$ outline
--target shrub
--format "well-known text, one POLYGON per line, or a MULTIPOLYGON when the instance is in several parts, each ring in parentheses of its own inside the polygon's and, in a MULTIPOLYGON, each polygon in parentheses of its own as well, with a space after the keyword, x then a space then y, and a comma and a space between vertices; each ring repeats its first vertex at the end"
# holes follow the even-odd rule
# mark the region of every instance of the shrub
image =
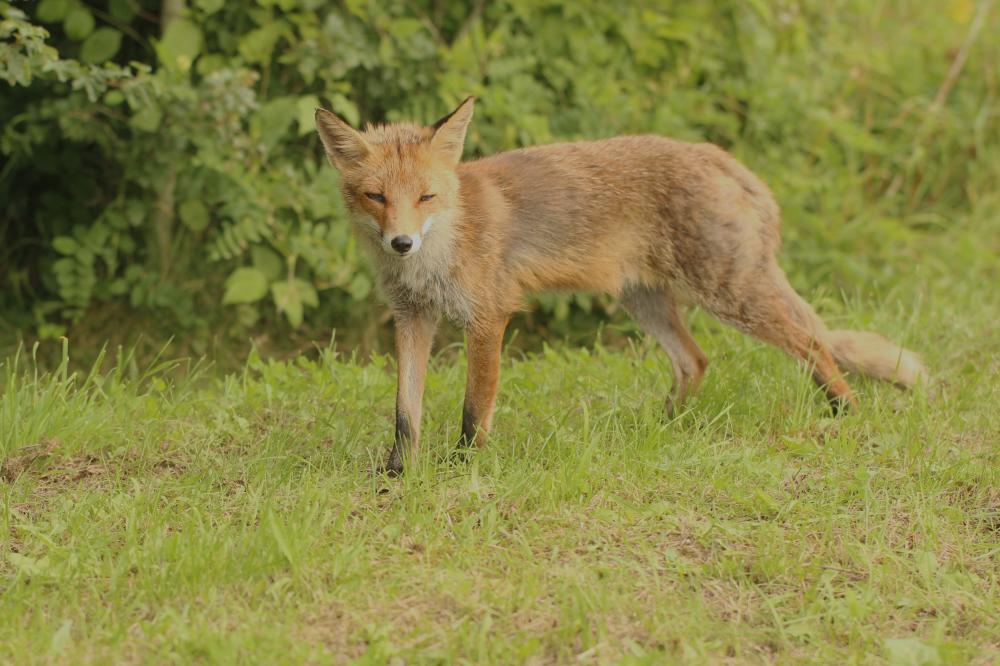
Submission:
MULTIPOLYGON (((785 209, 785 232, 793 280, 805 288, 816 282, 849 289, 886 279, 910 236, 946 229, 952 216, 986 194, 996 180, 998 44, 978 37, 1000 26, 966 0, 937 3, 900 0, 875 6, 860 0, 811 0, 627 3, 500 0, 495 2, 262 0, 256 5, 208 0, 162 2, 44 0, 32 6, 0 3, 0 86, 1 199, 0 308, 9 333, 53 338, 99 317, 102 307, 155 322, 156 330, 184 334, 202 351, 215 330, 233 339, 265 333, 298 341, 336 327, 342 340, 356 341, 369 334, 382 312, 371 295, 372 277, 353 240, 336 190, 336 173, 322 162, 311 123, 314 106, 330 107, 351 121, 433 120, 470 93, 481 97, 466 153, 473 157, 525 144, 649 131, 724 145, 770 181, 785 209)), ((615 310, 609 299, 544 296, 534 327, 559 337, 575 319, 605 318, 615 310)))

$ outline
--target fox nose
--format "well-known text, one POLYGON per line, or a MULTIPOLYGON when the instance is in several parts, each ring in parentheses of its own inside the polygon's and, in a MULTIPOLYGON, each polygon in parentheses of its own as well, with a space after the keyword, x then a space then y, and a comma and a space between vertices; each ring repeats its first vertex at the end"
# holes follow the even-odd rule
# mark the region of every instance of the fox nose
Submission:
POLYGON ((398 235, 393 238, 390 243, 391 247, 398 253, 402 255, 408 253, 413 246, 414 242, 410 236, 404 235, 398 235))

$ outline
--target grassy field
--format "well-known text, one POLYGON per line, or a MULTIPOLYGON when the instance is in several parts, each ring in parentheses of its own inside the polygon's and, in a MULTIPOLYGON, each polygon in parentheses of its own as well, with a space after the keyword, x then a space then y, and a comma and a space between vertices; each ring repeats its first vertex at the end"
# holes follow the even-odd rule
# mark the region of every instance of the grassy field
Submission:
POLYGON ((1000 317, 997 215, 983 213, 906 249, 877 298, 812 294, 832 326, 879 330, 924 353, 934 377, 930 386, 910 394, 855 378, 862 408, 832 419, 805 371, 778 353, 695 313, 694 332, 713 359, 702 392, 679 419, 665 422, 660 410, 669 386, 668 360, 645 340, 628 349, 568 349, 506 359, 493 443, 464 465, 443 461, 458 433, 464 359, 456 348, 439 352, 428 382, 424 456, 400 481, 376 478, 369 472, 389 442, 394 384, 391 358, 351 361, 323 351, 287 364, 250 358, 243 373, 216 378, 209 369, 161 362, 144 370, 126 356, 100 372, 35 372, 28 351, 0 366, 0 461, 0 660, 7 662, 118 662, 599 663, 726 662, 944 664, 998 662, 1000 651, 1000 317))

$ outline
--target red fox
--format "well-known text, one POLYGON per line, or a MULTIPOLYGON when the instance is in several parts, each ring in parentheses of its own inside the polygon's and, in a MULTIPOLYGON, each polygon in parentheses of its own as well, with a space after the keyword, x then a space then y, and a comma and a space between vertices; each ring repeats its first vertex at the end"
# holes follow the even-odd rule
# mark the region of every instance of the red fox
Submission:
POLYGON ((816 313, 791 287, 774 257, 779 246, 779 209, 768 187, 739 162, 715 145, 687 143, 658 136, 632 136, 523 148, 460 164, 474 105, 472 97, 430 127, 402 122, 356 130, 328 110, 317 109, 315 120, 329 163, 340 172, 342 194, 362 240, 373 250, 381 289, 394 312, 398 370, 395 440, 383 470, 401 474, 404 460, 417 452, 426 368, 438 319, 443 315, 466 329, 468 365, 460 444, 482 444, 491 427, 499 376, 502 339, 510 315, 525 307, 525 294, 546 290, 592 290, 616 295, 638 325, 661 345, 672 362, 673 383, 666 410, 673 414, 698 385, 709 362, 685 325, 684 306, 693 303, 741 331, 776 346, 807 365, 835 411, 856 401, 839 368, 911 386, 926 374, 919 357, 874 333, 828 330, 816 313))

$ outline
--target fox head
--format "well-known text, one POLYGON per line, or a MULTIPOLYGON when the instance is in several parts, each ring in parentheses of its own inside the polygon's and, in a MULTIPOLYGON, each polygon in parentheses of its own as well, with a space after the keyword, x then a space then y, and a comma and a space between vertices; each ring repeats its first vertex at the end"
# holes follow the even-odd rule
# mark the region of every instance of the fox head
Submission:
POLYGON ((436 222, 450 223, 459 205, 459 183, 456 170, 461 158, 467 129, 473 114, 474 98, 470 97, 452 112, 431 126, 400 123, 381 126, 368 125, 364 131, 357 131, 330 111, 318 108, 314 118, 330 164, 340 172, 342 193, 353 218, 377 238, 383 250, 392 255, 406 257, 417 253, 436 222))

